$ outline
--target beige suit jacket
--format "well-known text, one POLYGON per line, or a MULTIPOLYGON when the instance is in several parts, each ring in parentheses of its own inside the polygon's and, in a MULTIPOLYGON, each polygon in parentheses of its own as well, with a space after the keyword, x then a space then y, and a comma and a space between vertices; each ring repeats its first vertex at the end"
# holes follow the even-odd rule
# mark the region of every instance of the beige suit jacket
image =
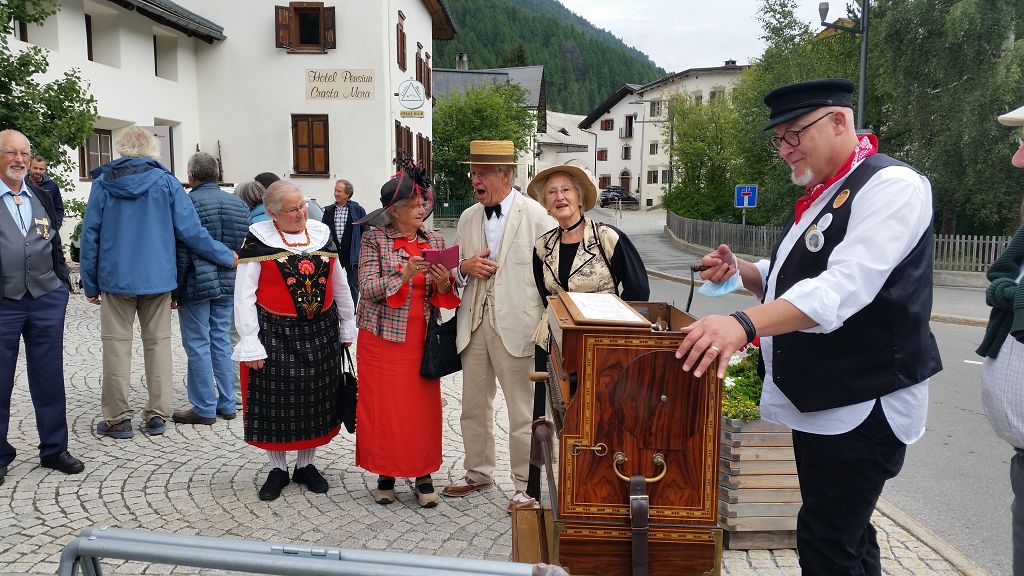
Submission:
MULTIPOLYGON (((489 295, 494 306, 493 312, 496 328, 508 353, 516 357, 533 356, 534 348, 531 338, 544 310, 533 276, 532 257, 535 240, 557 224, 537 202, 512 190, 515 196, 502 237, 499 254, 489 256, 498 263, 498 272, 488 280, 470 279, 462 294, 462 302, 458 311, 457 347, 460 352, 465 349, 474 330, 483 319, 482 308, 489 295)), ((460 248, 460 258, 467 258, 487 248, 483 226, 484 206, 478 203, 463 211, 457 224, 456 241, 460 248)))

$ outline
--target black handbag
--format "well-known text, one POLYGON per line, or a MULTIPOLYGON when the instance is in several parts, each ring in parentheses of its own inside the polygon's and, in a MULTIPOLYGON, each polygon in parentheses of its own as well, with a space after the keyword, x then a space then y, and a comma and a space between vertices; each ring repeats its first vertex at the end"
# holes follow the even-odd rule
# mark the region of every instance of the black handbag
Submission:
POLYGON ((436 379, 461 370, 461 361, 456 347, 457 315, 445 322, 441 323, 439 312, 432 308, 430 319, 427 324, 425 341, 420 371, 421 376, 428 379, 436 379))
POLYGON ((337 396, 339 419, 349 433, 354 433, 356 428, 357 382, 354 365, 348 348, 342 348, 341 357, 341 376, 337 391, 337 396), (346 369, 346 360, 348 365, 346 369))

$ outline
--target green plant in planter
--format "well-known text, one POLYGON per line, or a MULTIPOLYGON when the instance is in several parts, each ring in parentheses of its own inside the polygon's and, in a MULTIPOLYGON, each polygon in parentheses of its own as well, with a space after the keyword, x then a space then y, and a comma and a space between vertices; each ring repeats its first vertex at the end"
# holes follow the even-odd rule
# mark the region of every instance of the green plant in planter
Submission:
POLYGON ((760 417, 759 404, 762 386, 762 380, 758 373, 758 362, 760 355, 760 349, 753 346, 748 346, 745 356, 741 360, 730 364, 726 371, 722 409, 723 416, 730 419, 741 419, 748 422, 755 420, 760 417))

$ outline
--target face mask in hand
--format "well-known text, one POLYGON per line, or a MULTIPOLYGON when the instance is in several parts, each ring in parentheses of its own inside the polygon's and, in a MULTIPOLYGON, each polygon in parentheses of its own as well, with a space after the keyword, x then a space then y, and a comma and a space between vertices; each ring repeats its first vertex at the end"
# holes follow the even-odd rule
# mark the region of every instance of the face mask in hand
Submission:
POLYGON ((708 281, 704 282, 698 290, 698 294, 711 297, 718 297, 726 295, 736 291, 743 287, 742 281, 738 271, 722 283, 715 283, 708 281))

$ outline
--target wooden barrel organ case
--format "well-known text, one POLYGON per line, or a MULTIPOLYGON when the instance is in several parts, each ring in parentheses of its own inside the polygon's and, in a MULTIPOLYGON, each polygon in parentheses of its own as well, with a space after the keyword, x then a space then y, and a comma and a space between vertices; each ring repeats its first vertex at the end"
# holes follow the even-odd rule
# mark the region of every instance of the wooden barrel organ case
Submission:
MULTIPOLYGON (((548 298, 549 350, 548 388, 551 394, 558 445, 557 482, 547 457, 551 508, 513 514, 514 536, 519 542, 538 537, 523 533, 522 526, 549 535, 542 558, 521 558, 563 565, 572 575, 718 575, 721 567, 722 533, 717 521, 721 393, 716 361, 700 379, 683 370, 674 355, 684 336, 679 330, 695 319, 666 303, 624 303, 614 295, 561 294, 548 298), (542 517, 526 520, 531 513, 542 517)), ((535 437, 535 456, 541 450, 535 437)))

